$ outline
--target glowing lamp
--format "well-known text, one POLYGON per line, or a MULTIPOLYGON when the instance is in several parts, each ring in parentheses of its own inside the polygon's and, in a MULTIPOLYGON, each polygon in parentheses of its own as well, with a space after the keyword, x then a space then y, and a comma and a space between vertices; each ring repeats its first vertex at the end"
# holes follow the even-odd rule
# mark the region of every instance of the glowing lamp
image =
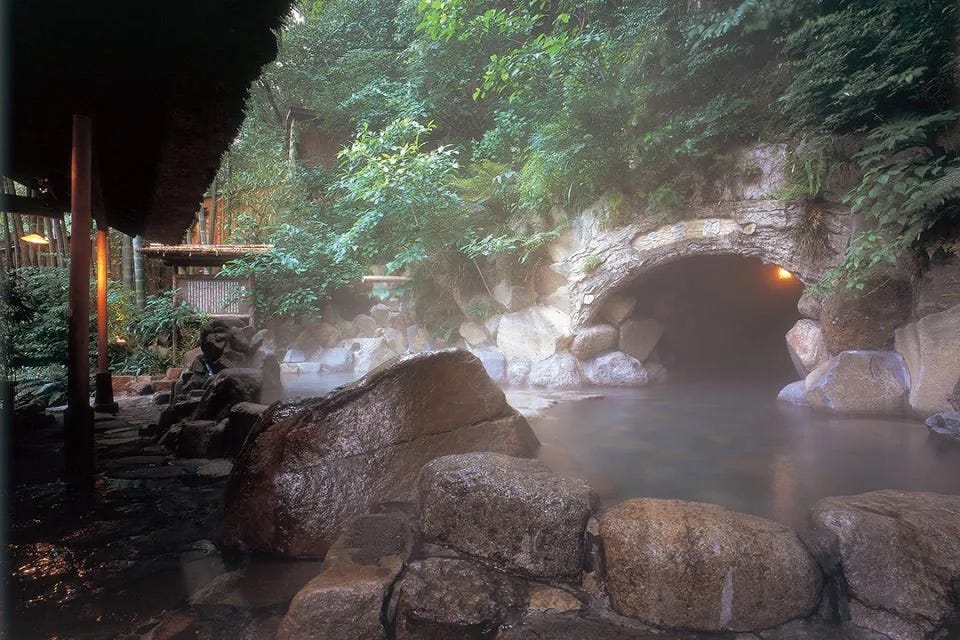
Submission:
POLYGON ((795 276, 789 271, 783 268, 778 266, 776 269, 776 275, 777 279, 785 281, 788 280, 792 280, 795 276))
POLYGON ((36 245, 49 245, 50 241, 46 238, 36 233, 30 233, 23 236, 21 236, 21 240, 28 243, 36 245))

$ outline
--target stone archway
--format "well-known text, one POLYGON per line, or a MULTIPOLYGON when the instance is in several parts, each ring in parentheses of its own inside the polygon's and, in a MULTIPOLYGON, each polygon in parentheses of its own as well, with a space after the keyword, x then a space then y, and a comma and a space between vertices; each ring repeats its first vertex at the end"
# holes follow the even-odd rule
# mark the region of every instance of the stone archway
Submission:
POLYGON ((759 259, 766 263, 778 265, 792 272, 804 283, 817 282, 842 253, 850 238, 849 215, 839 208, 829 208, 826 213, 825 258, 811 259, 798 250, 794 235, 797 224, 807 212, 803 203, 771 199, 727 202, 693 211, 685 220, 653 229, 632 224, 607 231, 597 231, 590 221, 581 219, 574 230, 577 240, 551 269, 566 276, 572 330, 576 332, 592 323, 607 300, 652 270, 687 257, 707 255, 733 255, 759 259))

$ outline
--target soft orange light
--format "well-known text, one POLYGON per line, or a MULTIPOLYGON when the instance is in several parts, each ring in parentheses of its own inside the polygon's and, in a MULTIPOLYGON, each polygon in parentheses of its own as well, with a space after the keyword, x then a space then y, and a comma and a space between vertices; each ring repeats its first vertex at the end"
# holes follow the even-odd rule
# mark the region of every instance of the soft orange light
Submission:
POLYGON ((795 276, 789 271, 783 268, 778 266, 776 269, 776 275, 779 280, 792 280, 795 276))

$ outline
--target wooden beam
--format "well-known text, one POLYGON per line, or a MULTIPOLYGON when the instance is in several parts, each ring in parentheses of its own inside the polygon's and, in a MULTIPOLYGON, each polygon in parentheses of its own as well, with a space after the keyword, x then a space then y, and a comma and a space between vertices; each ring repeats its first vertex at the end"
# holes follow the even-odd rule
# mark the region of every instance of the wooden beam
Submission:
POLYGON ((90 405, 89 362, 89 320, 90 290, 89 275, 91 256, 89 237, 91 221, 91 162, 92 130, 90 117, 75 115, 73 119, 73 141, 71 161, 71 202, 72 230, 68 327, 68 409, 65 433, 65 458, 67 474, 73 479, 91 478, 95 470, 95 454, 93 413, 90 405))

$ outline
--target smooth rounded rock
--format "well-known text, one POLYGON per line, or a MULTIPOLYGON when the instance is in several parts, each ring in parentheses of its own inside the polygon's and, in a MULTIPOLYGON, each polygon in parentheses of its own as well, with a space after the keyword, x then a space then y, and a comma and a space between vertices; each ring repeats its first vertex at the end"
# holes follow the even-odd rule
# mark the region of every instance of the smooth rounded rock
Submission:
POLYGON ((559 353, 545 360, 538 362, 532 366, 528 378, 528 382, 530 386, 555 390, 572 390, 582 388, 584 379, 577 360, 571 353, 559 353))
POLYGON ((587 327, 576 334, 570 347, 570 351, 581 361, 587 361, 599 355, 617 348, 620 333, 616 327, 604 324, 587 327))
POLYGON ((604 515, 599 530, 604 547, 607 588, 615 612, 658 626, 709 631, 747 631, 767 629, 810 614, 819 602, 822 576, 820 570, 795 533, 782 525, 751 515, 732 512, 715 505, 674 500, 634 499, 616 506, 604 515))
POLYGON ((601 386, 628 387, 639 387, 648 384, 651 378, 644 366, 640 361, 627 354, 619 351, 615 351, 598 357, 584 366, 585 375, 591 383, 601 386))

